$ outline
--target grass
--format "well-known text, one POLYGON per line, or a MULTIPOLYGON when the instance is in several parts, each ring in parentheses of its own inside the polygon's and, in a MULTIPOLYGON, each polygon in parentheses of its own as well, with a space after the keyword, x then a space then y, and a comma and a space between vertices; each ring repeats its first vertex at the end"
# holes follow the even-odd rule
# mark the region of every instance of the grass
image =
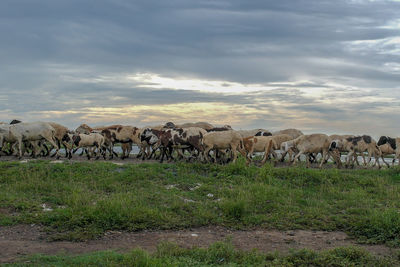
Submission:
POLYGON ((219 242, 212 245, 208 248, 202 248, 184 249, 170 243, 161 243, 155 253, 151 254, 139 249, 123 254, 111 251, 105 252, 100 252, 75 256, 51 256, 41 255, 31 256, 18 263, 7 265, 10 266, 119 266, 163 266, 161 267, 178 266, 267 266, 334 266, 338 267, 343 266, 395 266, 400 264, 399 259, 394 257, 377 257, 360 248, 348 247, 343 247, 321 252, 316 252, 309 250, 292 251, 287 255, 282 255, 275 253, 264 254, 256 251, 245 252, 235 250, 233 246, 230 242, 219 242))
POLYGON ((242 158, 236 163, 223 166, 210 164, 189 164, 185 163, 167 164, 152 163, 119 165, 105 162, 91 162, 52 164, 47 161, 40 161, 25 163, 0 162, 0 209, 8 211, 0 214, 0 226, 23 223, 35 223, 44 225, 50 233, 53 240, 84 240, 96 238, 109 230, 119 230, 136 231, 147 229, 175 229, 211 225, 218 225, 238 229, 248 229, 257 227, 284 230, 295 229, 304 229, 345 231, 362 242, 400 247, 400 169, 368 170, 307 169, 302 166, 287 168, 275 168, 267 164, 260 168, 252 166, 247 168, 242 158), (43 211, 42 204, 51 207, 52 211, 43 211))

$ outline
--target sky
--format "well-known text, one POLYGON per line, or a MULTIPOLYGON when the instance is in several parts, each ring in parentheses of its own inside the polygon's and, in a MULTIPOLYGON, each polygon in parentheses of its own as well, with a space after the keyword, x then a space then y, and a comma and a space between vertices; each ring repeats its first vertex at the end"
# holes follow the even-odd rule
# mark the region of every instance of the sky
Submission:
POLYGON ((272 130, 296 127, 306 133, 368 134, 375 135, 400 135, 400 5, 400 0, 202 0, 135 1, 115 0, 1 0, 0 6, 0 121, 10 122, 13 118, 25 121, 54 121, 74 129, 82 123, 93 125, 121 124, 138 126, 155 125, 169 121, 178 123, 204 121, 217 125, 229 124, 236 129, 262 128, 272 130))

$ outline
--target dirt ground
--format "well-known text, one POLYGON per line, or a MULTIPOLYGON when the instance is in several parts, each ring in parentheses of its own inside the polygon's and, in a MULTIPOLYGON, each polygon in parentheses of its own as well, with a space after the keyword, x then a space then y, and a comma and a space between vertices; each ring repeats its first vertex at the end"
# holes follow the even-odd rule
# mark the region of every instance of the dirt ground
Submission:
POLYGON ((377 255, 385 256, 392 255, 397 250, 381 245, 358 245, 355 240, 350 239, 345 233, 341 232, 307 231, 303 230, 287 231, 265 230, 234 231, 221 227, 206 227, 175 231, 154 231, 126 232, 110 231, 105 233, 103 237, 85 242, 75 242, 61 241, 51 242, 47 241, 48 235, 39 225, 17 225, 8 227, 0 227, 0 263, 13 262, 24 256, 38 253, 50 255, 59 254, 76 254, 107 250, 127 251, 138 247, 151 252, 155 251, 158 244, 162 241, 172 242, 186 248, 197 247, 207 247, 214 242, 223 241, 230 237, 236 248, 243 250, 257 249, 262 252, 269 252, 278 251, 284 254, 291 249, 299 249, 306 248, 316 250, 322 250, 351 245, 361 247, 377 255))

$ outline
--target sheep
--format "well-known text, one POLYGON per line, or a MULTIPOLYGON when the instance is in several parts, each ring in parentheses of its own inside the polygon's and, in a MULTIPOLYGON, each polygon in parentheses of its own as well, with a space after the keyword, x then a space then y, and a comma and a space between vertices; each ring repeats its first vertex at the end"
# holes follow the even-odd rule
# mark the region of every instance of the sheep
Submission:
MULTIPOLYGON (((17 152, 17 139, 13 136, 10 133, 10 124, 2 124, 4 125, 0 125, 0 151, 2 151, 8 155, 9 155, 13 154, 13 150, 16 154, 17 152), (6 146, 3 144, 7 144, 5 143, 9 144, 9 151, 5 151, 6 146)), ((48 155, 48 149, 42 141, 23 141, 23 145, 24 145, 23 149, 22 154, 25 154, 25 148, 31 148, 32 150, 31 156, 34 156, 40 152, 42 148, 46 149, 48 155)), ((21 122, 16 120, 15 120, 11 121, 15 124, 21 122)), ((46 152, 43 154, 46 155, 46 152)))
POLYGON ((204 128, 200 127, 187 127, 189 128, 184 128, 182 133, 181 135, 182 141, 183 141, 190 145, 189 149, 191 150, 190 152, 190 156, 188 160, 195 157, 193 152, 197 151, 197 156, 198 154, 201 158, 202 157, 202 153, 201 136, 203 136, 208 133, 207 132, 204 128))
POLYGON ((228 131, 233 129, 231 127, 226 125, 226 126, 219 127, 215 127, 210 129, 206 129, 207 132, 213 132, 228 131))
POLYGON ((268 130, 262 129, 253 129, 251 130, 239 130, 235 132, 239 133, 242 137, 243 138, 254 136, 258 133, 263 132, 269 132, 268 130))
POLYGON ((141 136, 141 141, 146 141, 149 145, 153 147, 153 150, 149 157, 150 158, 155 152, 159 147, 161 150, 161 156, 160 163, 162 163, 165 155, 169 160, 169 158, 173 159, 172 155, 173 147, 178 145, 173 138, 176 134, 180 134, 184 131, 180 128, 178 132, 177 129, 171 129, 157 130, 149 128, 146 128, 143 132, 141 136))
MULTIPOLYGON (((131 126, 121 126, 123 125, 116 127, 108 127, 102 130, 101 133, 105 137, 108 148, 111 151, 109 152, 113 151, 113 145, 116 143, 131 143, 137 140, 136 134, 138 133, 139 129, 139 128, 131 126)), ((120 159, 124 159, 126 156, 124 153, 120 159)), ((111 156, 112 159, 112 153, 110 156, 111 156)))
MULTIPOLYGON (((67 127, 64 126, 54 122, 48 122, 55 130, 55 134, 54 136, 56 140, 58 147, 58 149, 61 148, 61 144, 65 146, 64 147, 66 151, 66 158, 69 155, 68 146, 65 140, 69 132, 70 132, 67 127)), ((58 152, 58 150, 56 150, 56 152, 50 157, 54 157, 58 152)))
MULTIPOLYGON (((93 128, 85 124, 81 124, 74 132, 81 133, 85 133, 87 134, 93 132, 98 132, 105 136, 105 145, 110 153, 110 160, 114 155, 117 157, 119 156, 114 152, 113 147, 114 143, 119 143, 123 144, 126 143, 130 143, 130 144, 134 143, 140 146, 139 137, 140 133, 139 132, 139 128, 131 126, 116 125, 95 127, 93 128)), ((123 145, 123 153, 121 159, 128 157, 130 152, 126 153, 129 145, 123 145)))
POLYGON ((256 136, 252 137, 249 137, 243 138, 243 146, 246 153, 246 163, 247 167, 250 164, 251 160, 251 155, 255 152, 264 152, 263 163, 265 162, 264 159, 268 157, 267 156, 272 146, 272 139, 268 138, 269 139, 261 138, 266 136, 262 136, 254 137, 256 136))
POLYGON ((15 143, 17 140, 13 137, 10 134, 10 129, 9 131, 10 125, 6 124, 1 124, 0 127, 0 151, 2 151, 3 150, 5 146, 4 144, 7 143, 15 143))
MULTIPOLYGON (((378 146, 381 151, 381 158, 383 162, 384 163, 385 163, 387 167, 390 167, 389 163, 386 162, 384 156, 391 155, 392 155, 396 154, 396 150, 392 148, 390 144, 386 143, 385 144, 379 145, 378 146)), ((396 155, 392 160, 392 167, 393 167, 396 160, 396 155)))
MULTIPOLYGON (((303 154, 309 155, 313 153, 322 153, 322 158, 318 168, 321 168, 328 154, 329 144, 330 146, 329 138, 326 134, 312 134, 310 135, 303 135, 291 141, 285 143, 285 147, 284 151, 286 152, 290 149, 295 149, 299 150, 293 160, 293 166, 295 165, 298 158, 303 154)), ((307 163, 307 167, 310 167, 310 160, 308 156, 306 158, 307 163)))
MULTIPOLYGON (((331 153, 331 155, 340 168, 342 163, 341 160, 341 153, 346 152, 343 148, 340 149, 336 147, 334 147, 336 142, 339 140, 343 140, 351 137, 355 137, 352 135, 341 135, 336 134, 332 135, 329 135, 330 144, 329 149, 329 150, 331 153)), ((359 165, 356 155, 354 155, 355 162, 356 161, 359 165)))
MULTIPOLYGON (((395 154, 395 157, 392 162, 392 166, 393 166, 396 159, 398 159, 399 161, 398 165, 399 164, 400 166, 400 138, 392 138, 388 136, 381 136, 377 144, 380 148, 384 148, 385 154, 386 154, 389 152, 391 152, 391 154, 395 154), (386 145, 386 147, 383 146, 386 145)), ((383 161, 387 166, 388 164, 384 161, 383 154, 382 156, 383 161)))
POLYGON ((247 159, 250 160, 251 156, 254 152, 265 152, 263 159, 260 163, 264 164, 270 155, 271 152, 275 159, 277 159, 277 156, 274 150, 279 150, 282 143, 294 139, 290 136, 285 134, 273 136, 259 136, 244 138, 243 140, 245 149, 247 153, 247 159))
POLYGON ((186 123, 178 125, 176 125, 176 128, 185 128, 196 127, 201 128, 205 130, 208 130, 214 128, 214 126, 209 123, 205 122, 198 122, 194 123, 186 123))
POLYGON ((272 133, 272 135, 277 135, 286 134, 292 137, 292 139, 295 139, 304 134, 299 130, 297 129, 285 129, 283 130, 277 131, 272 133))
POLYGON ((145 129, 142 134, 141 139, 143 141, 145 141, 150 145, 154 146, 152 154, 155 152, 157 148, 162 148, 161 161, 168 150, 169 154, 167 157, 172 157, 172 150, 176 148, 180 157, 183 158, 184 156, 182 149, 191 149, 191 155, 189 159, 193 156, 194 150, 201 151, 202 147, 200 141, 200 136, 207 133, 204 129, 197 127, 191 127, 183 129, 178 128, 172 129, 156 130, 149 128, 145 129))
MULTIPOLYGON (((240 133, 232 130, 228 131, 216 132, 210 132, 202 136, 202 141, 201 141, 203 149, 203 157, 209 162, 208 152, 212 149, 231 149, 233 156, 233 162, 235 162, 237 157, 237 150, 246 158, 246 154, 243 147, 243 139, 240 133)), ((216 162, 217 158, 216 157, 216 153, 214 153, 214 161, 216 162)))
POLYGON ((34 122, 32 123, 19 123, 10 125, 9 130, 11 138, 15 138, 19 151, 19 158, 23 157, 22 156, 22 145, 23 141, 32 141, 45 140, 49 142, 52 146, 56 148, 56 153, 57 159, 60 157, 58 153, 59 149, 55 139, 55 129, 49 124, 45 122, 34 122))
POLYGON ((381 157, 381 152, 375 140, 373 140, 369 135, 364 135, 362 136, 354 136, 346 138, 340 140, 336 140, 332 141, 330 145, 330 149, 338 149, 342 151, 346 151, 350 153, 348 153, 346 163, 346 167, 350 166, 350 161, 353 156, 353 162, 356 158, 357 152, 361 153, 363 160, 365 166, 370 162, 373 155, 375 159, 374 167, 377 163, 380 169, 379 157, 381 157), (368 162, 365 161, 364 151, 368 151, 368 162))
MULTIPOLYGON (((92 155, 93 156, 95 148, 96 150, 97 148, 97 152, 102 155, 105 160, 105 140, 104 136, 99 133, 97 133, 91 132, 93 133, 85 134, 76 134, 72 136, 72 139, 73 143, 76 147, 76 149, 83 148, 81 149, 86 149, 90 150, 87 153, 87 158, 90 159, 92 155)), ((99 155, 97 155, 95 160, 99 159, 99 155)))
POLYGON ((272 133, 269 131, 261 131, 257 132, 254 136, 272 136, 272 133))

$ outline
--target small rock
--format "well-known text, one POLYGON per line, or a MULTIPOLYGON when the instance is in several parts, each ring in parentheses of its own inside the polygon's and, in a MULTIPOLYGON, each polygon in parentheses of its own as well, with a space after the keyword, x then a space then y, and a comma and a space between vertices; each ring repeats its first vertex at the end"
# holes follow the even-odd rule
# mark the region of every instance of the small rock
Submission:
POLYGON ((188 189, 191 191, 193 191, 199 188, 200 188, 201 184, 199 183, 197 183, 195 187, 191 188, 188 189))
POLYGON ((192 237, 198 237, 198 234, 193 234, 195 233, 191 234, 192 237))
POLYGON ((286 233, 290 236, 295 236, 295 233, 291 231, 291 232, 286 233))
POLYGON ((59 160, 53 160, 55 161, 50 161, 51 164, 57 164, 62 163, 65 161, 59 160))
POLYGON ((166 185, 165 188, 168 190, 175 188, 177 186, 174 184, 170 185, 166 185))
POLYGON ((119 166, 123 166, 124 164, 125 163, 113 162, 112 163, 119 166))
POLYGON ((20 163, 28 163, 28 160, 21 160, 20 163))
POLYGON ((43 210, 43 211, 48 212, 48 211, 52 211, 53 209, 49 207, 45 204, 42 204, 41 206, 43 210))
POLYGON ((214 196, 214 195, 210 193, 206 195, 208 196, 206 197, 213 198, 214 196))
POLYGON ((124 168, 117 168, 113 171, 119 173, 120 173, 124 171, 126 169, 124 168))

